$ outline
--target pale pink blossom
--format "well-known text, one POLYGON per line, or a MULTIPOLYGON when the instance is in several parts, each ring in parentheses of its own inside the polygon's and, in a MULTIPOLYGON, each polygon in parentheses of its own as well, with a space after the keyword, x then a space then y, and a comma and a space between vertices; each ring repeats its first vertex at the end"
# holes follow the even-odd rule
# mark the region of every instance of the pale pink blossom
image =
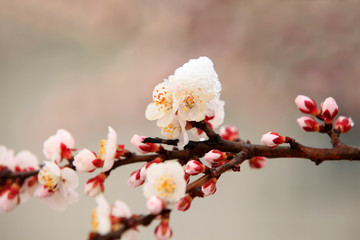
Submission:
POLYGON ((277 145, 281 144, 285 142, 285 137, 278 134, 274 132, 269 132, 263 135, 262 136, 260 141, 265 145, 268 147, 272 148, 277 146, 277 145))
POLYGON ((169 125, 172 121, 174 117, 173 102, 173 94, 172 96, 173 91, 169 88, 168 82, 166 79, 165 81, 161 83, 156 86, 153 92, 153 102, 148 105, 145 113, 145 117, 149 120, 157 120, 157 125, 160 127, 165 127, 169 125))
POLYGON ((325 123, 331 123, 334 117, 335 117, 338 112, 338 106, 336 102, 332 97, 328 97, 321 105, 321 117, 324 119, 325 123))
POLYGON ((0 212, 7 212, 11 211, 18 205, 20 201, 19 194, 19 190, 20 186, 15 183, 12 184, 4 189, 0 191, 0 212))
POLYGON ((174 161, 168 161, 168 162, 156 164, 152 164, 147 171, 146 183, 144 185, 144 194, 146 198, 157 196, 161 198, 167 205, 167 206, 172 207, 180 199, 185 195, 186 183, 184 177, 184 170, 182 166, 178 162, 174 161))
MULTIPOLYGON (((78 176, 74 170, 67 167, 61 169, 55 162, 45 161, 45 166, 39 171, 38 178, 39 183, 43 186, 47 187, 49 191, 53 191, 55 193, 42 198, 49 206, 56 210, 65 210, 68 205, 73 203, 78 200, 78 193, 74 190, 78 185, 79 180, 78 176)), ((36 195, 40 196, 40 192, 36 195)))
POLYGON ((162 199, 160 197, 156 196, 151 196, 153 197, 148 198, 146 205, 147 211, 152 214, 156 215, 160 213, 164 208, 165 210, 166 205, 162 199))
POLYGON ((51 136, 44 142, 43 147, 43 152, 45 156, 48 160, 55 161, 58 163, 64 158, 69 159, 72 157, 70 150, 74 148, 75 144, 74 140, 71 134, 67 131, 63 129, 59 129, 56 134, 51 136))
POLYGON ((82 172, 91 172, 95 170, 97 168, 98 164, 97 157, 95 153, 87 149, 82 149, 74 158, 73 165, 75 166, 77 171, 82 172))
POLYGON ((116 217, 126 218, 130 218, 132 214, 130 209, 125 202, 118 200, 116 201, 115 202, 113 208, 112 206, 112 211, 111 215, 115 216, 116 217))
POLYGON ((4 166, 9 168, 12 169, 14 156, 14 151, 10 149, 9 149, 5 146, 0 145, 0 166, 4 166))
MULTIPOLYGON (((18 152, 11 163, 11 167, 12 171, 17 172, 23 172, 34 171, 39 169, 39 162, 36 156, 30 152, 26 150, 25 150, 18 152)), ((33 196, 36 190, 38 185, 37 176, 31 176, 26 179, 22 185, 20 189, 20 199, 21 203, 22 203, 26 202, 29 198, 33 196)))

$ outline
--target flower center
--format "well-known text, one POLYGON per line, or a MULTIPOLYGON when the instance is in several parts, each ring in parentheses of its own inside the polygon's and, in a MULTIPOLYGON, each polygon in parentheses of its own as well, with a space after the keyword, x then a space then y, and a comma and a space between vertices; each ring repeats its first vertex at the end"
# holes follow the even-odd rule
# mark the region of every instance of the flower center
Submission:
POLYGON ((167 137, 172 138, 173 138, 173 135, 177 127, 172 124, 170 124, 166 127, 161 128, 163 129, 163 132, 167 134, 167 137))
POLYGON ((106 153, 106 148, 105 148, 107 141, 103 139, 101 141, 101 145, 99 151, 98 158, 102 160, 103 160, 103 157, 106 153))
POLYGON ((185 96, 183 102, 184 106, 183 104, 183 112, 185 112, 191 109, 195 106, 197 101, 201 102, 203 101, 199 100, 200 97, 195 95, 195 97, 193 93, 194 92, 191 92, 186 95, 185 96))
POLYGON ((157 191, 160 197, 167 197, 171 195, 175 190, 176 186, 174 179, 166 174, 155 180, 156 181, 156 185, 154 187, 157 191))
POLYGON ((93 232, 97 232, 99 224, 97 211, 96 209, 92 209, 91 218, 91 225, 93 232))
POLYGON ((155 90, 157 91, 154 91, 153 100, 154 98, 153 103, 155 103, 159 111, 161 111, 168 112, 172 107, 172 97, 166 90, 164 86, 162 87, 155 90))
POLYGON ((45 167, 41 169, 39 173, 39 179, 40 183, 47 187, 49 189, 47 190, 55 191, 57 190, 60 177, 50 172, 45 168, 45 167))

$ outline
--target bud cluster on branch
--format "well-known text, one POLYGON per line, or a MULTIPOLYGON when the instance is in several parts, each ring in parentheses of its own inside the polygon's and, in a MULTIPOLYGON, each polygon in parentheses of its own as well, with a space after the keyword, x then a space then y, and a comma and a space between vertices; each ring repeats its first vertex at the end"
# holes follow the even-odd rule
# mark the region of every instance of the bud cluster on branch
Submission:
POLYGON ((335 160, 360 160, 360 148, 342 143, 339 138, 342 133, 346 133, 355 125, 350 117, 340 116, 335 120, 339 108, 336 102, 331 96, 323 101, 320 110, 313 99, 302 95, 296 96, 295 103, 301 112, 308 115, 296 120, 304 131, 324 133, 328 135, 332 144, 332 148, 315 148, 302 145, 293 138, 270 131, 260 138, 263 145, 253 144, 240 138, 238 129, 234 126, 222 126, 218 134, 214 130, 224 122, 224 101, 220 100, 221 86, 211 60, 205 56, 190 61, 176 70, 174 74, 156 86, 152 95, 152 101, 146 108, 145 117, 150 120, 155 120, 163 138, 134 135, 130 141, 132 145, 140 154, 129 151, 125 145, 118 144, 116 131, 109 126, 107 139, 101 140, 97 152, 86 148, 76 151, 74 138, 68 131, 61 129, 43 143, 43 153, 47 160, 40 164, 36 156, 27 151, 21 151, 15 155, 13 151, 4 146, 0 146, 0 211, 8 212, 31 197, 38 197, 55 210, 65 210, 68 205, 77 202, 78 198, 77 188, 79 184, 77 172, 83 172, 91 174, 99 168, 99 173, 90 176, 83 188, 84 193, 95 200, 97 207, 92 210, 90 239, 135 239, 138 226, 146 226, 155 221, 159 221, 154 231, 157 240, 170 239, 173 233, 169 223, 172 211, 187 211, 195 199, 207 197, 216 193, 220 177, 226 172, 240 172, 242 162, 248 161, 250 167, 254 169, 262 169, 269 158, 302 158, 311 160, 318 165, 324 161, 335 160), (142 162, 143 166, 129 174, 128 185, 132 188, 143 186, 144 204, 147 210, 146 214, 133 213, 123 201, 116 201, 111 205, 105 198, 105 182, 110 174, 115 174, 115 170, 121 166, 142 162))

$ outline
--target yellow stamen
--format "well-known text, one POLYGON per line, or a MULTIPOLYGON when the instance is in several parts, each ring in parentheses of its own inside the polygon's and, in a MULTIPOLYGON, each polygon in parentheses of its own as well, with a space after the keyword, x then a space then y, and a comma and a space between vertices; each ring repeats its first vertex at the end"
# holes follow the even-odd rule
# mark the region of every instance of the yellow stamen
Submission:
POLYGON ((105 155, 106 151, 105 147, 106 143, 106 140, 102 139, 101 141, 101 145, 99 151, 98 157, 99 159, 103 159, 102 156, 105 155))
POLYGON ((155 180, 156 181, 156 185, 154 185, 154 187, 158 193, 160 197, 167 197, 171 195, 175 191, 176 185, 174 179, 166 174, 155 180))

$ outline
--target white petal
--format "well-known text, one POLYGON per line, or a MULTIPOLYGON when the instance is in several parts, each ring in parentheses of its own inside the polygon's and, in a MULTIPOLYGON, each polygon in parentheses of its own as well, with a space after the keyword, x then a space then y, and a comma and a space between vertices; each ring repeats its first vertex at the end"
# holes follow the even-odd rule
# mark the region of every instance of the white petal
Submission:
POLYGON ((158 107, 154 103, 150 103, 147 107, 146 112, 145 110, 145 115, 146 119, 151 120, 155 120, 161 118, 165 113, 164 111, 160 111, 158 107))
POLYGON ((22 169, 27 169, 30 167, 35 168, 33 169, 38 170, 39 168, 39 163, 37 157, 29 151, 23 150, 18 153, 15 158, 15 165, 21 168, 22 169))
POLYGON ((165 127, 169 125, 173 120, 174 118, 174 114, 172 112, 169 112, 165 113, 162 117, 157 120, 157 126, 160 127, 165 127))
POLYGON ((65 179, 65 181, 64 185, 68 188, 72 188, 73 189, 77 187, 79 183, 79 178, 75 171, 72 169, 66 167, 62 169, 61 170, 61 176, 64 181, 65 179))
POLYGON ((73 136, 72 137, 71 133, 64 129, 59 129, 56 134, 58 136, 59 136, 61 142, 65 144, 67 147, 68 148, 74 148, 75 146, 75 142, 73 136))

